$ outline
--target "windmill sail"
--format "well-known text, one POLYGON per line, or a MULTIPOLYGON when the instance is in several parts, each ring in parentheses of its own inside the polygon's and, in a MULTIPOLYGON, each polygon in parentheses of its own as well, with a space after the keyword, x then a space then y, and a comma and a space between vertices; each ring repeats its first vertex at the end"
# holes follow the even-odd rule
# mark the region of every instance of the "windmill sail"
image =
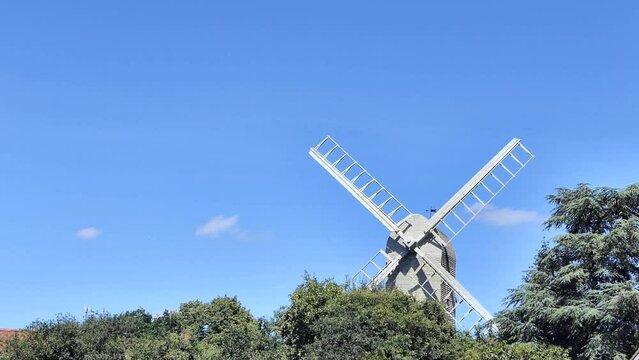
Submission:
POLYGON ((342 185, 390 231, 399 231, 399 225, 406 216, 410 215, 410 211, 353 158, 337 143, 328 135, 324 140, 310 149, 309 154, 342 185))
POLYGON ((431 226, 428 232, 437 239, 441 239, 434 230, 435 226, 447 236, 451 242, 478 214, 481 210, 485 208, 528 163, 535 156, 522 144, 520 139, 514 138, 499 152, 452 197, 430 218, 431 226))
MULTIPOLYGON (((438 263, 433 261, 419 250, 419 248, 413 249, 421 259, 422 258, 430 267, 434 273, 440 277, 450 290, 448 293, 441 297, 444 302, 450 302, 445 308, 449 316, 455 321, 458 326, 470 328, 482 322, 486 323, 491 321, 493 317, 469 291, 464 288, 458 280, 447 271, 438 263), (472 320, 473 316, 475 318, 471 326, 466 320, 472 320), (462 307, 466 307, 465 311, 460 312, 462 307), (454 316, 457 313, 462 314, 458 317, 454 316)), ((439 294, 430 294, 433 298, 437 299, 439 294)), ((424 284, 419 284, 422 289, 424 284)))

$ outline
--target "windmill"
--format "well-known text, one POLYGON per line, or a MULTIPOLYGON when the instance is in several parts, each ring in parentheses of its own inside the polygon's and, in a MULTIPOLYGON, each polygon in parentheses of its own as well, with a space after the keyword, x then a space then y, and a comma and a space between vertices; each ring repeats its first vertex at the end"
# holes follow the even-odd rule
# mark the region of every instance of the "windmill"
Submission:
POLYGON ((310 149, 309 154, 344 187, 390 231, 385 249, 379 250, 353 277, 354 281, 363 282, 370 287, 382 287, 401 290, 419 300, 428 299, 438 300, 459 328, 469 328, 491 321, 493 317, 456 279, 456 258, 452 241, 528 163, 534 156, 517 138, 513 139, 440 208, 429 212, 430 217, 411 212, 359 163, 328 135, 317 145, 310 149))

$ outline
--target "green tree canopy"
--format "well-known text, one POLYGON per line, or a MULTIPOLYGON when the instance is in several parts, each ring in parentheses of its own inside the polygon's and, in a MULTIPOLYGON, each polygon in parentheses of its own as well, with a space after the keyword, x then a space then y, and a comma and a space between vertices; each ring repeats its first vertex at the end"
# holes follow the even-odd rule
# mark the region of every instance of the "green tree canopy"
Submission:
POLYGON ((220 297, 208 303, 203 303, 199 301, 193 301, 182 304, 177 314, 179 321, 189 338, 193 340, 195 346, 200 348, 207 358, 218 359, 235 359, 239 360, 260 359, 274 349, 274 344, 268 333, 264 331, 262 323, 253 317, 239 302, 235 297, 220 297))
POLYGON ((567 350, 556 346, 548 346, 537 343, 517 343, 509 344, 503 341, 500 341, 493 336, 474 338, 468 336, 460 335, 457 339, 457 355, 456 360, 569 360, 570 358, 567 350))
POLYGON ((400 292, 372 291, 362 289, 348 290, 332 281, 320 282, 308 276, 305 281, 291 296, 291 305, 281 311, 278 317, 278 325, 285 343, 290 346, 291 359, 453 359, 452 342, 455 336, 454 328, 439 304, 430 301, 421 303, 400 292))
POLYGON ((639 216, 639 183, 623 189, 595 188, 582 184, 574 189, 558 189, 556 194, 547 197, 554 206, 551 216, 546 223, 546 227, 563 229, 567 232, 556 237, 552 245, 544 244, 537 255, 533 266, 524 277, 524 283, 510 293, 506 300, 508 307, 497 316, 500 337, 511 342, 540 342, 558 345, 570 350, 571 356, 576 359, 625 359, 633 353, 639 343, 639 216))
POLYGON ((437 302, 419 302, 400 292, 375 291, 347 288, 332 281, 320 281, 307 277, 292 295, 290 304, 279 312, 273 322, 255 318, 233 297, 219 297, 210 302, 193 301, 182 304, 178 310, 155 317, 140 309, 116 315, 106 313, 90 314, 81 321, 64 314, 51 321, 36 321, 29 326, 26 332, 10 340, 5 349, 0 343, 0 360, 64 359, 73 360, 146 360, 150 359, 183 360, 245 360, 348 359, 389 360, 414 359, 477 360, 481 359, 566 360, 566 356, 561 350, 537 344, 507 344, 491 338, 473 338, 456 333, 446 314, 437 302))
POLYGON ((193 301, 182 304, 179 310, 165 313, 155 318, 141 309, 116 315, 106 314, 90 314, 81 322, 68 315, 60 315, 54 320, 33 322, 27 329, 26 336, 10 340, 0 359, 23 360, 52 360, 57 359, 80 360, 109 360, 120 359, 143 360, 150 359, 195 360, 202 359, 259 360, 276 358, 278 349, 277 342, 263 322, 254 318, 235 298, 221 297, 207 303, 193 301))

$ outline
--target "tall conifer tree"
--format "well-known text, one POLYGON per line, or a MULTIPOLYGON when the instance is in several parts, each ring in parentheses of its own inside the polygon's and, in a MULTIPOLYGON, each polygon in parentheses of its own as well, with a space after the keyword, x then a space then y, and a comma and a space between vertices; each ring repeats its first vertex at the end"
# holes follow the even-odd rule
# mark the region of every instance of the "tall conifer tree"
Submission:
POLYGON ((639 183, 623 189, 616 189, 604 187, 593 188, 586 184, 581 184, 574 189, 561 188, 547 198, 554 208, 550 217, 545 223, 546 227, 562 229, 565 233, 557 236, 552 244, 544 244, 537 255, 534 265, 526 274, 522 285, 511 291, 506 300, 507 308, 497 316, 500 336, 507 341, 539 342, 557 345, 567 348, 574 359, 628 359, 639 344, 639 183))

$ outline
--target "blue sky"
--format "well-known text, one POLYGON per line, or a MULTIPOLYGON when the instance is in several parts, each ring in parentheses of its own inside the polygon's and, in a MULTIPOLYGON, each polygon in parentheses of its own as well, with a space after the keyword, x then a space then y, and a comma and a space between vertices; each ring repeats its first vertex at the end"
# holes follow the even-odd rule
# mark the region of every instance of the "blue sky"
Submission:
POLYGON ((622 187, 639 180, 639 41, 639 6, 634 2, 535 1, 527 4, 486 1, 449 4, 413 2, 231 2, 43 2, 2 3, 0 11, 0 327, 23 327, 36 318, 50 318, 57 313, 81 314, 84 307, 115 312, 142 307, 155 314, 191 299, 209 300, 224 294, 235 295, 258 316, 268 316, 286 301, 305 271, 342 281, 384 244, 387 230, 306 154, 309 148, 329 133, 413 211, 418 212, 441 205, 511 138, 520 136, 537 157, 494 202, 494 212, 521 214, 512 221, 492 221, 490 216, 477 220, 456 239, 459 280, 491 311, 498 311, 508 288, 516 287, 544 237, 553 237, 539 226, 550 210, 543 197, 555 188, 585 183, 622 187))

